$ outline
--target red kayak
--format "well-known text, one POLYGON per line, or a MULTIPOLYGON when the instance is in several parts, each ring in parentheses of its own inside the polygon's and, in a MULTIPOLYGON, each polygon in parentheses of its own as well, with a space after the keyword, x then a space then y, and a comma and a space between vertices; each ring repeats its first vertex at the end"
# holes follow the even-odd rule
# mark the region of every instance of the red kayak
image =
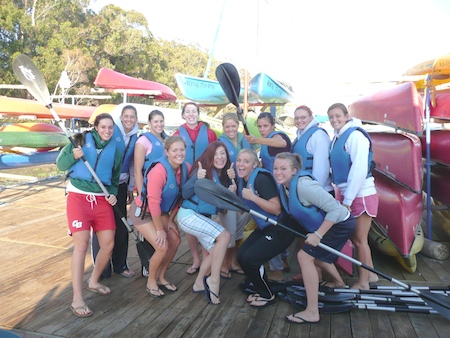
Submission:
POLYGON ((372 141, 373 151, 373 159, 376 164, 376 170, 388 176, 392 179, 405 186, 416 193, 420 193, 422 189, 423 176, 422 155, 422 148, 420 139, 416 135, 404 133, 384 132, 369 132, 372 141))
POLYGON ((417 231, 421 222, 423 209, 422 194, 418 194, 404 187, 383 174, 374 171, 375 184, 379 198, 378 216, 374 219, 384 233, 390 240, 403 257, 409 257, 417 231))
POLYGON ((397 129, 418 134, 422 134, 423 130, 422 124, 423 116, 422 98, 417 91, 413 83, 410 82, 401 84, 361 98, 349 105, 349 112, 350 116, 356 117, 367 123, 372 123, 384 125, 397 129))
MULTIPOLYGON (((450 205, 450 193, 449 195, 450 187, 450 167, 443 165, 432 165, 431 168, 431 176, 430 174, 431 182, 431 187, 430 193, 431 197, 447 205, 450 205)), ((424 191, 426 191, 426 181, 425 183, 424 191)))
POLYGON ((115 90, 117 92, 125 92, 129 95, 147 95, 152 96, 155 100, 166 101, 176 101, 177 98, 172 89, 167 86, 160 83, 146 80, 138 79, 115 71, 107 68, 101 68, 98 73, 94 83, 98 87, 115 90))
MULTIPOLYGON (((450 130, 432 130, 430 133, 430 159, 434 162, 450 166, 450 130)), ((425 136, 421 136, 422 148, 422 156, 426 159, 426 141, 425 136)))
POLYGON ((430 106, 430 117, 438 119, 449 120, 450 120, 450 91, 444 91, 442 92, 437 92, 436 95, 435 100, 435 104, 430 106))

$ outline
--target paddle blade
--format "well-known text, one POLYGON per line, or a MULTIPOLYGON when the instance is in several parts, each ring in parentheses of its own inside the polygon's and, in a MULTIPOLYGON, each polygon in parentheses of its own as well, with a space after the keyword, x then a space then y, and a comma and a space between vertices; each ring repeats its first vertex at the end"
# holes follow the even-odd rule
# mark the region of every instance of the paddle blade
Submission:
POLYGON ((250 210, 246 204, 235 194, 226 188, 221 185, 214 182, 208 179, 200 179, 196 181, 194 188, 195 193, 199 199, 212 205, 222 209, 241 212, 249 212, 250 210))
POLYGON ((143 265, 148 271, 149 261, 155 251, 153 247, 149 242, 144 239, 144 241, 142 241, 138 239, 136 239, 136 246, 137 250, 141 263, 142 267, 143 265))
POLYGON ((427 304, 429 306, 435 310, 441 315, 450 320, 450 296, 441 294, 438 294, 432 293, 428 291, 420 291, 419 295, 427 304))
POLYGON ((223 63, 218 66, 215 73, 219 83, 224 91, 225 94, 232 104, 239 108, 240 79, 238 72, 234 65, 230 63, 223 63))
POLYGON ((13 71, 16 76, 19 80, 26 88, 35 99, 46 106, 50 105, 51 101, 49 91, 44 78, 31 59, 26 55, 22 54, 14 59, 13 64, 13 71))

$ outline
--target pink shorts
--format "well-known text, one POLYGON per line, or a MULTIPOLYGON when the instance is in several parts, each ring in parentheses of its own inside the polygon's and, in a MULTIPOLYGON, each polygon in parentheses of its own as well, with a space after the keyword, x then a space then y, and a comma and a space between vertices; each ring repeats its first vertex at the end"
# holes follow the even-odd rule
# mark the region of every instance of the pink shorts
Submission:
POLYGON ((104 196, 98 196, 88 195, 71 192, 69 192, 67 199, 67 214, 69 235, 75 232, 82 231, 90 231, 91 226, 94 232, 105 230, 115 230, 116 228, 113 209, 104 196))
MULTIPOLYGON (((352 205, 351 206, 351 211, 355 218, 361 216, 365 211, 369 216, 374 217, 378 216, 377 215, 379 201, 377 193, 373 195, 371 195, 363 197, 356 197, 353 201, 352 205)), ((344 196, 342 194, 341 199, 341 203, 344 199, 344 196)))

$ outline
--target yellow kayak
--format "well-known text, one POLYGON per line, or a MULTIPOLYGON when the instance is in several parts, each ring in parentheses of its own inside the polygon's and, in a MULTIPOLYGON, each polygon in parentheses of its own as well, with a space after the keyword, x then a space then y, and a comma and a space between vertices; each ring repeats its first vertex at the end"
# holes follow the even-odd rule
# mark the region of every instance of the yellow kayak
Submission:
POLYGON ((446 54, 433 59, 422 62, 407 70, 402 76, 405 76, 406 78, 403 82, 411 81, 414 82, 418 90, 423 90, 426 86, 426 75, 430 74, 431 78, 431 85, 436 86, 444 84, 450 82, 450 54, 446 54))

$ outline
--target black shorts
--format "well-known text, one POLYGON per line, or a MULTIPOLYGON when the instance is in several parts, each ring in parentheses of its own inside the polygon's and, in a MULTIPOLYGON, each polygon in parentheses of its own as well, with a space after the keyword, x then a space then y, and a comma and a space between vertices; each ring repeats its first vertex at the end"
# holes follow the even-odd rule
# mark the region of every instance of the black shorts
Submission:
MULTIPOLYGON (((326 233, 321 241, 321 243, 326 245, 339 251, 343 248, 348 239, 352 236, 356 226, 356 222, 354 217, 351 214, 348 219, 342 222, 333 225, 327 233, 326 233)), ((304 244, 302 248, 303 251, 317 259, 318 259, 327 263, 332 263, 337 262, 338 256, 330 252, 323 249, 318 246, 316 247, 306 244, 304 244)))

